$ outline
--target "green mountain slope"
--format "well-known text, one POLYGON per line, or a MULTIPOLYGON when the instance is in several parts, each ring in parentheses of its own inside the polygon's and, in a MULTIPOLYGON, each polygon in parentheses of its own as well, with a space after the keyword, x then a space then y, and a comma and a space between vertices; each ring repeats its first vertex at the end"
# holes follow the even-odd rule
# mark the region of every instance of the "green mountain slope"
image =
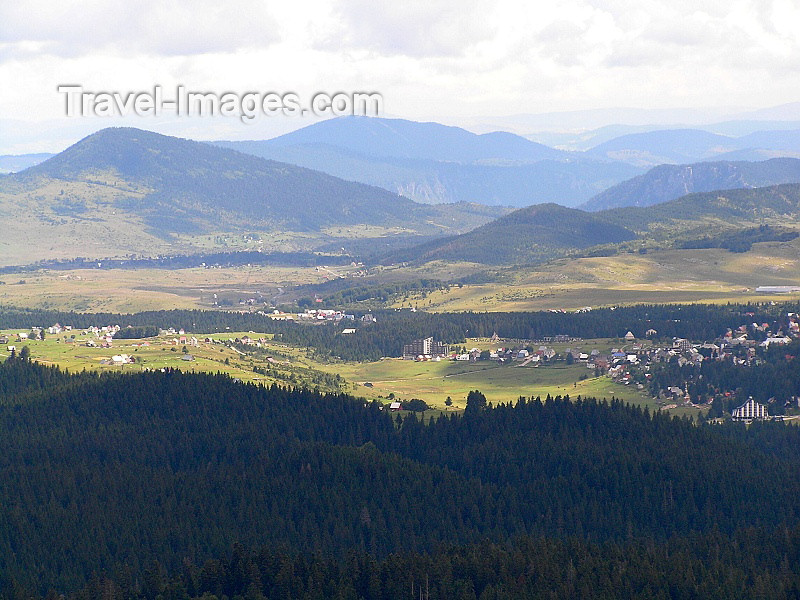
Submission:
POLYGON ((553 204, 543 204, 520 209, 467 233, 441 242, 435 241, 412 249, 400 255, 400 260, 424 261, 437 259, 457 261, 466 261, 490 264, 508 264, 534 262, 561 256, 575 249, 582 249, 597 245, 618 243, 634 239, 636 234, 622 226, 607 221, 600 217, 582 211, 553 204))
POLYGON ((599 217, 645 236, 654 235, 664 239, 694 233, 706 234, 715 231, 739 229, 762 224, 796 226, 800 220, 800 184, 784 184, 752 189, 722 190, 688 195, 672 201, 648 207, 632 207, 620 208, 594 213, 599 217))
POLYGON ((786 158, 777 158, 760 162, 713 162, 684 165, 662 165, 655 167, 646 173, 616 185, 600 193, 579 207, 584 210, 596 211, 627 206, 648 206, 676 199, 690 193, 727 189, 761 187, 787 183, 800 182, 800 159, 786 158))
POLYGON ((539 262, 561 256, 580 253, 593 246, 607 246, 636 240, 643 247, 725 247, 748 248, 751 242, 791 239, 791 230, 800 229, 800 184, 785 184, 760 188, 726 190, 688 195, 678 199, 648 207, 625 207, 591 213, 550 204, 533 206, 516 211, 467 233, 441 241, 435 240, 391 256, 392 261, 463 260, 488 264, 517 264, 539 262), (694 245, 689 242, 700 240, 712 246, 694 245), (710 238, 718 239, 719 243, 709 242, 710 238))
POLYGON ((380 188, 347 181, 323 173, 210 145, 130 128, 116 128, 99 131, 44 162, 19 173, 0 177, 0 226, 7 233, 0 242, 0 263, 23 264, 45 259, 191 253, 198 243, 207 251, 207 241, 198 241, 198 236, 248 232, 292 232, 304 238, 301 250, 313 248, 316 243, 339 243, 345 228, 357 225, 373 236, 427 237, 468 230, 505 211, 495 208, 482 211, 467 205, 436 207, 422 205, 380 188))
POLYGON ((345 181, 307 169, 265 160, 205 144, 127 128, 115 128, 100 131, 41 164, 27 170, 20 175, 29 180, 36 177, 117 185, 120 180, 150 190, 139 202, 132 202, 124 207, 145 216, 151 226, 159 228, 174 224, 181 219, 201 229, 222 222, 232 225, 252 224, 253 220, 267 224, 280 225, 297 230, 315 230, 331 224, 396 224, 430 216, 424 208, 417 207, 409 200, 376 188, 345 181))

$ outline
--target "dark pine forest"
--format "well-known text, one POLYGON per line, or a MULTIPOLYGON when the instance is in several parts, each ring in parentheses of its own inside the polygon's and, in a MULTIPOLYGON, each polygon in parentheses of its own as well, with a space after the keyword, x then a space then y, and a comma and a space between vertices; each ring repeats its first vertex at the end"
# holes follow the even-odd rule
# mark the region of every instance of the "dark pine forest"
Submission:
POLYGON ((220 375, 168 371, 137 374, 70 374, 14 356, 0 366, 0 595, 9 598, 51 597, 58 592, 81 598, 270 598, 462 598, 612 597, 669 598, 792 597, 800 580, 800 429, 780 423, 698 425, 613 401, 573 398, 523 398, 513 405, 494 405, 478 391, 470 393, 467 411, 422 424, 412 414, 400 418, 362 400, 300 389, 242 384, 220 375))

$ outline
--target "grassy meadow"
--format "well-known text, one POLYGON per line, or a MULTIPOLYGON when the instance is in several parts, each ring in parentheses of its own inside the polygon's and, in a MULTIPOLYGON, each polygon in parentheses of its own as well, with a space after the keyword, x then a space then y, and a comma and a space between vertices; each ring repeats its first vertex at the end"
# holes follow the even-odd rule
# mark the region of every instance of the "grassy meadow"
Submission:
POLYGON ((562 259, 538 266, 520 267, 505 270, 503 282, 456 286, 451 286, 449 290, 412 295, 397 301, 396 306, 411 306, 430 311, 516 311, 562 309, 644 303, 679 303, 698 302, 713 303, 780 300, 799 297, 757 294, 755 288, 766 285, 800 285, 800 238, 788 243, 765 242, 754 245, 750 252, 735 253, 720 249, 670 250, 590 258, 562 259))
MULTIPOLYGON (((723 249, 671 250, 590 258, 562 259, 543 265, 492 269, 488 283, 451 285, 448 290, 403 295, 394 300, 393 307, 414 307, 432 311, 519 311, 580 308, 643 303, 733 302, 781 300, 800 297, 757 294, 755 288, 765 285, 800 285, 800 237, 789 243, 757 243, 749 253, 733 253, 723 249)), ((130 312, 178 308, 213 308, 216 301, 224 307, 236 308, 240 300, 253 298, 259 306, 293 301, 292 286, 323 283, 359 270, 355 267, 309 267, 243 266, 222 268, 156 269, 85 269, 64 271, 43 269, 31 272, 0 275, 0 305, 82 311, 130 312)), ((365 286, 425 278, 451 282, 478 273, 485 267, 469 263, 447 263, 436 261, 422 265, 378 266, 370 269, 370 276, 352 279, 354 285, 365 286)))
MULTIPOLYGON (((242 266, 228 268, 152 269, 86 269, 63 271, 45 269, 33 272, 0 276, 0 304, 23 307, 88 312, 116 312, 127 313, 153 310, 213 308, 215 302, 229 302, 231 308, 236 307, 240 299, 254 298, 262 307, 264 302, 279 301, 284 289, 290 285, 320 283, 326 281, 333 275, 329 272, 311 267, 242 266)), ((343 271, 343 267, 335 267, 336 272, 343 271)))
MULTIPOLYGON (((187 335, 186 351, 194 358, 190 361, 183 360, 183 344, 178 335, 138 340, 114 340, 111 348, 89 347, 86 342, 95 339, 94 335, 75 331, 49 336, 42 340, 16 341, 19 330, 4 331, 18 351, 27 345, 33 359, 45 364, 57 365, 72 372, 84 370, 133 372, 149 369, 174 368, 189 371, 221 372, 246 382, 290 384, 302 384, 323 389, 346 391, 360 397, 388 402, 390 397, 405 400, 420 398, 438 410, 462 410, 469 390, 480 389, 492 403, 515 401, 519 396, 576 395, 604 398, 617 397, 633 403, 655 407, 656 403, 643 392, 614 382, 607 377, 594 377, 594 372, 581 363, 520 367, 519 363, 503 364, 492 361, 464 362, 448 360, 421 362, 387 359, 366 363, 321 362, 308 355, 305 350, 266 340, 262 348, 244 354, 228 345, 203 341, 208 338, 222 342, 247 335, 243 333, 214 334, 210 336, 198 335, 198 346, 191 346, 191 335, 187 335), (136 363, 120 365, 103 364, 120 353, 133 356, 136 363), (344 380, 337 387, 329 384, 337 374, 344 380), (445 401, 449 395, 453 405, 446 408, 445 401)), ((604 353, 616 346, 619 340, 584 340, 571 345, 587 353, 596 348, 604 353)), ((467 347, 493 348, 503 343, 492 344, 487 340, 468 340, 467 347)), ((556 351, 563 351, 568 344, 555 345, 556 351)), ((0 359, 9 354, 6 348, 1 348, 0 359)))

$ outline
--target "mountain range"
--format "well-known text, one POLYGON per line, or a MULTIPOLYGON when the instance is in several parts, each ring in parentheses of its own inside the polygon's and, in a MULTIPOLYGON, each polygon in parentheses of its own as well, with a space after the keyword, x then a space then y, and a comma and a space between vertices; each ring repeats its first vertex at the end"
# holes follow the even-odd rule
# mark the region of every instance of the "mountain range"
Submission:
POLYGON ((271 161, 204 143, 180 139, 132 128, 112 128, 97 132, 42 163, 21 172, 0 177, 0 225, 5 227, 2 261, 9 264, 63 256, 117 256, 128 253, 145 254, 187 252, 194 246, 193 236, 252 231, 315 232, 320 240, 331 241, 336 236, 323 234, 329 228, 363 225, 412 237, 467 230, 503 213, 466 205, 426 206, 380 188, 348 181, 297 166, 271 161))
MULTIPOLYGON (((26 264, 40 259, 193 253, 219 236, 269 232, 267 249, 347 251, 366 257, 384 251, 391 260, 423 260, 441 258, 493 264, 536 262, 601 246, 660 239, 672 243, 700 235, 704 226, 718 232, 760 224, 756 216, 771 222, 796 216, 795 187, 760 187, 800 180, 800 159, 777 159, 756 163, 724 162, 677 166, 663 165, 602 193, 585 206, 591 210, 619 208, 590 213, 550 203, 529 206, 496 220, 509 210, 474 204, 421 204, 385 189, 210 144, 180 139, 131 128, 109 128, 90 135, 63 152, 21 172, 0 176, 0 226, 7 232, 0 244, 3 264, 26 264), (688 192, 732 188, 758 188, 695 195, 648 207, 688 192), (741 203, 745 207, 738 213, 730 211, 741 203)), ((579 164, 596 169, 598 179, 611 162, 583 163, 514 135, 480 135, 437 125, 367 119, 339 119, 278 138, 273 149, 285 156, 313 156, 316 151, 351 157, 351 170, 369 174, 367 155, 351 149, 362 146, 383 156, 393 151, 406 157, 379 160, 415 169, 422 163, 437 165, 437 177, 446 172, 452 189, 484 188, 488 192, 514 194, 514 188, 534 191, 542 178, 558 178, 559 166, 579 164), (472 167, 496 172, 505 185, 468 178, 472 167), (341 138, 348 148, 320 145, 304 146, 317 128, 328 142, 341 138), (440 134, 462 149, 431 141, 440 134), (456 159, 484 161, 491 164, 465 164, 456 159), (526 177, 538 171, 540 179, 526 177)), ((684 132, 671 137, 700 152, 717 138, 684 132)), ((777 139, 790 149, 793 136, 782 132, 777 139)), ((748 140, 763 141, 763 136, 754 134, 748 140)))
MULTIPOLYGON (((800 157, 800 130, 794 121, 731 121, 696 129, 667 129, 643 125, 612 125, 581 133, 550 133, 547 139, 553 144, 567 143, 570 136, 580 136, 582 151, 564 151, 506 132, 478 134, 456 127, 398 119, 343 117, 316 123, 273 139, 262 140, 215 142, 219 145, 259 157, 323 172, 347 180, 378 187, 422 203, 466 202, 515 207, 551 202, 567 206, 596 207, 649 203, 676 198, 682 193, 712 189, 707 185, 687 183, 683 190, 641 199, 594 202, 593 198, 622 183, 627 190, 639 184, 625 182, 645 173, 647 169, 664 164, 693 165, 700 162, 761 162, 780 156, 800 157)), ((756 177, 743 176, 740 181, 734 176, 722 177, 717 188, 775 184, 790 180, 783 178, 756 177)), ((48 158, 48 154, 0 157, 0 171, 16 171, 48 158)), ((687 176, 668 176, 677 181, 687 176)))
POLYGON ((648 206, 672 200, 690 193, 741 188, 753 188, 788 183, 800 182, 800 159, 788 158, 777 158, 759 162, 734 162, 726 161, 698 163, 685 165, 674 165, 664 164, 653 168, 646 173, 611 187, 580 206, 582 210, 596 211, 611 208, 630 206, 648 206))
POLYGON ((652 166, 666 163, 679 164, 711 160, 760 160, 781 156, 800 157, 800 129, 782 131, 778 130, 758 131, 739 137, 728 136, 697 129, 669 129, 623 135, 600 144, 587 151, 587 155, 599 158, 617 160, 640 166, 652 166))
POLYGON ((475 262, 491 265, 536 263, 568 255, 586 255, 615 253, 614 245, 628 242, 628 249, 710 247, 716 245, 724 247, 729 239, 735 239, 737 248, 748 249, 750 243, 757 241, 780 241, 794 238, 800 221, 800 184, 793 183, 752 189, 738 189, 690 194, 674 200, 651 206, 617 208, 590 213, 553 204, 532 206, 515 211, 466 233, 445 239, 431 241, 390 255, 386 261, 425 262, 432 259, 475 262))
MULTIPOLYGON (((265 158, 312 168, 346 179, 380 187, 423 203, 467 202, 518 207, 551 202, 572 207, 591 202, 595 196, 644 173, 645 169, 664 164, 689 164, 712 161, 761 161, 780 156, 800 157, 800 130, 780 130, 793 123, 764 123, 765 130, 753 130, 759 123, 720 123, 719 129, 726 132, 747 131, 746 135, 737 136, 698 129, 650 129, 640 126, 609 126, 587 134, 600 143, 582 152, 557 150, 513 134, 493 132, 480 135, 455 127, 396 119, 345 117, 321 122, 270 140, 215 142, 220 145, 265 158)), ((731 178, 720 187, 743 187, 751 184, 731 178)), ((785 179, 754 178, 767 184, 783 183, 785 179)), ((552 133, 547 139, 557 144, 559 136, 552 133)), ((679 195, 658 196, 659 202, 679 195)), ((694 190, 690 185, 683 193, 694 190)), ((698 190, 711 189, 701 185, 698 190)))
POLYGON ((555 202, 565 205, 576 205, 608 187, 641 173, 643 169, 621 162, 589 157, 548 147, 510 133, 497 132, 480 135, 455 127, 396 119, 345 117, 321 122, 270 140, 216 142, 221 146, 269 159, 282 161, 322 171, 346 179, 377 186, 424 203, 464 202, 521 207, 536 203, 555 202))

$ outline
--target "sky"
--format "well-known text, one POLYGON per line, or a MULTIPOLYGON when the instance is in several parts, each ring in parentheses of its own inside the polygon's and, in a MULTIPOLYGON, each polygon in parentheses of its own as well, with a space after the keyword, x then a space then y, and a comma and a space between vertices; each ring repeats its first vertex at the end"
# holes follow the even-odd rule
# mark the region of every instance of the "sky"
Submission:
MULTIPOLYGON (((0 4, 0 154, 60 150, 81 137, 106 126, 129 125, 196 139, 263 139, 313 123, 312 117, 260 116, 247 122, 232 116, 67 117, 58 85, 81 85, 86 91, 127 93, 179 86, 219 94, 226 92, 295 93, 304 101, 318 92, 376 92, 382 95, 384 116, 437 121, 479 130, 497 126, 525 134, 524 127, 546 127, 549 118, 526 120, 524 116, 626 107, 661 111, 636 118, 721 119, 738 112, 800 102, 800 3, 794 0, 562 0, 539 2, 512 0, 354 0, 347 2, 301 1, 142 0, 130 1, 26 0, 0 4)), ((552 119, 552 128, 600 126, 603 119, 624 120, 626 112, 599 112, 594 118, 552 119)))

